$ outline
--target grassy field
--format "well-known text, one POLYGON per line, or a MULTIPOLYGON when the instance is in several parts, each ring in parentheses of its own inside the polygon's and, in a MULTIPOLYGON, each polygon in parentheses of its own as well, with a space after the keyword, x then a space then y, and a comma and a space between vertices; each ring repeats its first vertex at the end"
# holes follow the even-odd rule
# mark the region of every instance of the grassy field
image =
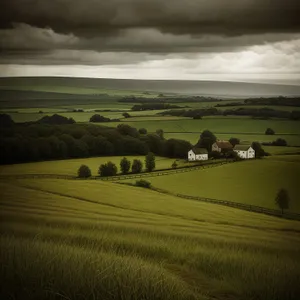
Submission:
MULTIPOLYGON (((272 135, 258 134, 251 134, 237 133, 229 134, 231 133, 223 134, 218 133, 214 132, 218 139, 223 140, 228 140, 232 137, 240 138, 241 144, 250 144, 254 141, 261 142, 272 142, 278 138, 281 138, 286 140, 289 146, 293 146, 285 149, 290 149, 288 148, 294 149, 299 148, 300 144, 300 135, 289 134, 281 135, 277 135, 270 136, 272 135)), ((200 136, 200 132, 198 133, 179 133, 181 132, 173 133, 167 133, 163 134, 166 139, 173 138, 181 139, 189 141, 193 144, 196 144, 198 141, 200 136)), ((262 147, 267 150, 271 147, 264 146, 262 147)), ((282 149, 282 147, 275 147, 277 148, 282 149)), ((272 146, 271 149, 276 149, 272 146)), ((299 152, 298 150, 294 152, 299 152)))
POLYGON ((134 127, 139 126, 140 127, 144 127, 150 131, 155 131, 159 126, 166 132, 180 132, 185 133, 192 132, 196 133, 208 129, 216 133, 233 134, 237 133, 254 134, 264 134, 266 129, 270 127, 278 134, 300 134, 300 123, 296 121, 284 120, 254 120, 250 118, 226 117, 206 117, 201 120, 195 120, 187 118, 183 120, 172 120, 174 121, 164 120, 163 116, 159 122, 156 119, 152 121, 148 119, 144 121, 141 117, 138 121, 138 126, 136 122, 131 122, 128 118, 128 124, 134 127))
MULTIPOLYGON (((0 165, 0 175, 7 175, 30 174, 49 174, 68 175, 72 175, 76 176, 78 168, 83 164, 84 164, 90 167, 93 176, 98 175, 98 170, 100 165, 110 161, 116 164, 116 165, 120 173, 120 162, 123 156, 113 156, 109 157, 98 157, 78 159, 59 160, 53 161, 48 161, 28 163, 9 165, 0 165)), ((175 160, 163 157, 156 157, 156 170, 172 168, 170 167, 174 161, 175 160)), ((145 166, 145 156, 126 156, 131 162, 135 159, 140 159, 145 166)), ((176 161, 179 167, 189 165, 189 163, 186 163, 184 159, 176 161)))
MULTIPOLYGON (((291 198, 289 211, 300 213, 299 193, 300 163, 299 147, 269 147, 264 147, 272 156, 259 160, 239 162, 197 171, 147 178, 153 186, 170 192, 165 194, 116 182, 106 182, 99 180, 28 179, 8 179, 7 175, 38 174, 76 175, 80 165, 85 164, 91 168, 93 175, 97 175, 99 165, 112 160, 118 167, 122 157, 103 157, 6 165, 0 166, 0 280, 2 284, 0 291, 0 299, 29 300, 43 299, 50 300, 84 300, 88 299, 125 300, 300 300, 300 222, 287 220, 223 206, 179 198, 170 194, 175 193, 233 201, 272 208, 276 208, 274 198, 279 188, 286 188, 291 198)), ((0 111, 10 114, 15 122, 35 121, 46 115, 57 113, 85 124, 94 113, 111 118, 123 118, 118 122, 100 124, 114 127, 123 122, 137 128, 146 128, 150 133, 163 128, 165 137, 183 139, 195 144, 203 130, 210 129, 219 139, 240 138, 243 144, 255 141, 272 141, 279 137, 285 138, 289 145, 300 146, 300 122, 287 120, 254 120, 248 117, 205 117, 201 120, 156 115, 159 111, 130 112, 133 103, 119 103, 119 99, 125 96, 157 97, 160 92, 178 97, 179 94, 224 95, 230 101, 242 95, 299 94, 299 87, 237 83, 162 81, 119 80, 80 78, 0 78, 0 111), (269 137, 263 133, 270 126, 277 134, 269 137), (125 120, 121 114, 127 110, 133 117, 125 120), (93 112, 97 110, 116 110, 111 112, 93 112), (71 112, 80 108, 87 112, 71 112)), ((156 156, 156 170, 170 168, 174 160, 156 156)), ((188 103, 176 101, 177 105, 204 108, 213 106, 219 102, 188 103)), ((178 160, 179 167, 190 165, 182 160, 178 160)), ((144 160, 144 156, 128 157, 131 161, 136 158, 144 160)), ((288 110, 285 106, 276 109, 288 110)), ((136 182, 128 180, 121 183, 136 182)))
POLYGON ((300 187, 298 182, 300 177, 300 155, 289 155, 287 156, 273 156, 261 160, 249 161, 225 165, 214 168, 169 175, 161 177, 154 177, 149 180, 153 186, 174 193, 232 201, 265 207, 275 209, 277 208, 274 201, 277 191, 282 187, 288 190, 291 200, 289 211, 300 213, 300 203, 299 199, 300 187))
POLYGON ((1 225, 0 229, 1 253, 1 299, 121 299, 168 300, 249 299, 272 300, 276 299, 297 300, 300 294, 300 236, 300 223, 200 202, 185 200, 147 190, 112 183, 88 181, 41 180, 8 180, 0 182, 1 198, 1 225))

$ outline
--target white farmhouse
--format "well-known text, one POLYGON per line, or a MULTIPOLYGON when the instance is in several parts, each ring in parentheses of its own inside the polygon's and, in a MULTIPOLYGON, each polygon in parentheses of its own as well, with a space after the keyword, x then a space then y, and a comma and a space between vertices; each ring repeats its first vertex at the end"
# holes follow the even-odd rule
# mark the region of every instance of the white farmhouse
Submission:
POLYGON ((249 145, 236 145, 233 150, 237 153, 240 158, 247 159, 255 158, 255 150, 249 145))
POLYGON ((195 161, 208 160, 208 153, 207 149, 203 148, 192 148, 188 153, 188 161, 195 161))

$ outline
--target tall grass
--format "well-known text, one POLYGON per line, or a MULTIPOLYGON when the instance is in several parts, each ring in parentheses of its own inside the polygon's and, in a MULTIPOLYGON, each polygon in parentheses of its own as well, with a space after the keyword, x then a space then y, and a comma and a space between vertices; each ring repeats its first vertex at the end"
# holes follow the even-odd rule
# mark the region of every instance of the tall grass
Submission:
POLYGON ((269 300, 278 299, 297 300, 300 295, 300 227, 299 223, 232 209, 212 205, 183 200, 149 191, 111 183, 87 182, 68 184, 58 181, 46 180, 39 182, 40 187, 46 191, 31 190, 37 183, 29 180, 22 180, 1 185, 1 238, 1 299, 164 299, 259 299, 269 300), (90 202, 76 199, 76 190, 78 195, 84 194, 90 202), (66 196, 45 192, 53 190, 56 184, 58 192, 66 196), (114 197, 109 191, 114 190, 114 197))

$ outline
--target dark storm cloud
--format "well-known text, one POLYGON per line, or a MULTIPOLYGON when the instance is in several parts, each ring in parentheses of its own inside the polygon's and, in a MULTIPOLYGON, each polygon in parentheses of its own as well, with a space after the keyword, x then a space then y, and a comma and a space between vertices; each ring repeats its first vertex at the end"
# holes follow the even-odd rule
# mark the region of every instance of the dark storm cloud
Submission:
POLYGON ((74 32, 78 35, 105 35, 110 34, 121 29, 141 27, 157 28, 164 32, 179 33, 190 33, 194 34, 203 33, 223 34, 228 35, 244 33, 285 32, 297 32, 300 28, 299 16, 300 12, 300 4, 298 0, 179 0, 52 0, 2 0, 2 7, 0 17, 2 27, 9 27, 13 22, 24 23, 38 27, 51 27, 57 32, 74 32))
POLYGON ((178 57, 192 59, 194 54, 237 52, 251 46, 270 44, 282 41, 289 43, 299 39, 300 27, 299 17, 300 13, 300 0, 104 0, 0 0, 0 64, 74 64, 99 65, 139 63, 145 61, 164 59, 164 55, 178 54, 178 57))

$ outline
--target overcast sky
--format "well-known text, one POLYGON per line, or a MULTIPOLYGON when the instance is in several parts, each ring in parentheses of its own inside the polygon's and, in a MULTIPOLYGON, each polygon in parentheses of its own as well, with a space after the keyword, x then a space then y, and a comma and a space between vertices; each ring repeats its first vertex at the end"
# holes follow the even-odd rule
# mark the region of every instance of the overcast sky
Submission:
POLYGON ((73 0, 1 0, 0 9, 0 76, 69 76, 92 77, 148 79, 195 79, 251 81, 255 80, 300 83, 300 0, 294 0, 73 0))

